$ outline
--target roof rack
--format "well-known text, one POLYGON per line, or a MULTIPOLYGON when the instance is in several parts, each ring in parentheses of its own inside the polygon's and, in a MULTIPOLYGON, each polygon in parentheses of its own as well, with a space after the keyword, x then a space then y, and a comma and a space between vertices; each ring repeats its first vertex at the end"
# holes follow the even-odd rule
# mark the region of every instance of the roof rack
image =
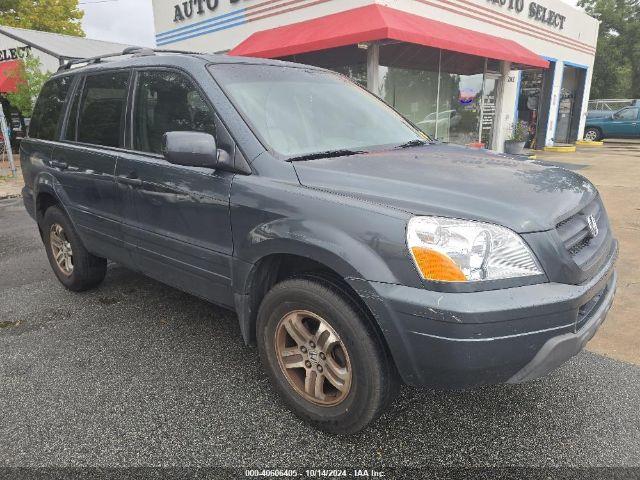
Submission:
POLYGON ((85 64, 88 65, 100 63, 105 59, 130 55, 134 57, 145 56, 152 56, 158 53, 192 54, 201 54, 201 52, 177 50, 161 49, 155 49, 143 47, 129 47, 120 52, 105 54, 93 57, 72 59, 64 63, 59 67, 58 71, 70 70, 73 66, 85 64))

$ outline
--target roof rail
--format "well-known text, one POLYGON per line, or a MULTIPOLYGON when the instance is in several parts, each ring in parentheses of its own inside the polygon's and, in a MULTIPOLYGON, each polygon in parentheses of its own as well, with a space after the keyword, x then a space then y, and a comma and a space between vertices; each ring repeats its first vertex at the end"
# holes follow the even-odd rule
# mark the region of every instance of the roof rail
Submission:
POLYGON ((128 47, 121 52, 105 54, 93 57, 72 59, 66 62, 59 67, 58 71, 70 70, 74 66, 83 64, 87 64, 87 65, 99 63, 104 59, 125 56, 129 55, 134 56, 151 56, 157 53, 193 54, 199 54, 202 52, 162 49, 155 49, 143 47, 128 47))

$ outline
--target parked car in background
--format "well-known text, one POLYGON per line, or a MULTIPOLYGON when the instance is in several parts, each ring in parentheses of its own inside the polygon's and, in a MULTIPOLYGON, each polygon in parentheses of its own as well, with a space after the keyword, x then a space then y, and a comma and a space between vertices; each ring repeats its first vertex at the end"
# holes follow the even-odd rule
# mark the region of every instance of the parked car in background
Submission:
MULTIPOLYGON (((545 375, 579 352, 603 323, 615 294, 617 245, 597 188, 578 173, 461 147, 434 143, 379 98, 336 73, 314 67, 263 59, 130 50, 135 56, 117 61, 102 59, 83 66, 64 65, 43 87, 21 152, 25 207, 36 222, 54 274, 67 289, 80 292, 97 286, 106 276, 108 259, 199 297, 235 310, 244 342, 254 346, 271 383, 295 413, 317 427, 333 433, 355 433, 377 417, 392 400, 401 381, 414 386, 470 387, 496 383, 520 383, 545 375)), ((236 368, 231 357, 226 368, 236 368)))
POLYGON ((597 141, 606 138, 631 138, 640 137, 640 106, 629 106, 604 116, 596 117, 587 117, 584 136, 585 140, 597 141))
POLYGON ((439 128, 443 125, 448 129, 453 126, 457 126, 460 122, 461 118, 460 114, 455 110, 447 110, 440 112, 434 112, 428 115, 422 120, 416 123, 424 132, 431 132, 435 131, 436 115, 439 128))
POLYGON ((589 100, 587 116, 592 118, 599 117, 606 117, 617 111, 630 106, 640 106, 640 99, 599 99, 595 100, 589 100))

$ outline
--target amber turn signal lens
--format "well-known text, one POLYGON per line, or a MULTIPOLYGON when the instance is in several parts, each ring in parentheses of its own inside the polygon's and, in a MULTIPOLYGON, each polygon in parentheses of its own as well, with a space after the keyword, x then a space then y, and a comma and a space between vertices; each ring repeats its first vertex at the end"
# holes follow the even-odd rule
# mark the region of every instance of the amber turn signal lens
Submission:
POLYGON ((422 274, 423 278, 428 280, 454 282, 466 282, 467 278, 458 266, 446 255, 433 250, 421 247, 412 247, 412 252, 416 263, 422 274))

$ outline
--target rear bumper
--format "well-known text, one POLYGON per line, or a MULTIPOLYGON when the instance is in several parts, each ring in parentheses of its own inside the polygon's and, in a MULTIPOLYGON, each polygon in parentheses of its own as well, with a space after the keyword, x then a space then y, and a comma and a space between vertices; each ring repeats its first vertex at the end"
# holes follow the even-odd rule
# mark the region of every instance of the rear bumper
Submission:
POLYGON ((551 371, 578 353, 593 336, 605 318, 613 301, 616 287, 616 275, 614 268, 617 251, 617 244, 612 255, 596 277, 582 285, 547 283, 500 290, 468 293, 446 293, 352 279, 351 284, 367 304, 379 322, 399 371, 405 382, 413 385, 455 388, 464 388, 493 383, 517 383, 537 378, 551 371))

